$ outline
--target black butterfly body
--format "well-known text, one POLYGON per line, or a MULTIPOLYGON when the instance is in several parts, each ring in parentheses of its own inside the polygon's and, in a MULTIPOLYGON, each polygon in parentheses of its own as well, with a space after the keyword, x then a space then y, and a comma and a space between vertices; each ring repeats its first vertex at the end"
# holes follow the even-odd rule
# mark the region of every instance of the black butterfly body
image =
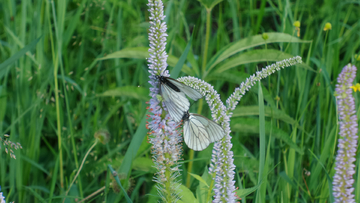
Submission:
POLYGON ((194 89, 174 79, 168 77, 162 76, 156 76, 160 83, 160 93, 163 99, 163 101, 172 119, 177 122, 180 122, 183 116, 189 109, 190 105, 189 101, 185 95, 196 101, 204 96, 201 93, 194 89))

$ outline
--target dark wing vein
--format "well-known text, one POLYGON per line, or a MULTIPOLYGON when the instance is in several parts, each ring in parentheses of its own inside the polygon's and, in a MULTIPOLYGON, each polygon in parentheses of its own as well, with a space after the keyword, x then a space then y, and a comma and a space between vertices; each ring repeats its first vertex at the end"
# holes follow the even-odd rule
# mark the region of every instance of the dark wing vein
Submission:
POLYGON ((164 100, 164 103, 170 115, 173 119, 174 121, 179 122, 182 118, 183 114, 189 109, 190 104, 188 100, 183 92, 177 92, 175 91, 170 87, 162 83, 161 88, 161 93, 164 100))
POLYGON ((186 85, 174 79, 170 78, 168 78, 169 83, 170 82, 183 92, 188 96, 195 101, 203 97, 203 95, 198 91, 189 86, 186 85))
POLYGON ((209 146, 210 142, 209 135, 205 128, 205 127, 201 121, 202 120, 198 120, 196 116, 190 116, 189 120, 191 139, 192 137, 192 143, 189 144, 191 145, 187 145, 192 149, 198 151, 202 150, 209 146))
POLYGON ((221 126, 213 121, 209 120, 209 122, 207 128, 207 132, 209 133, 211 142, 213 142, 217 141, 221 139, 225 136, 225 132, 221 126))

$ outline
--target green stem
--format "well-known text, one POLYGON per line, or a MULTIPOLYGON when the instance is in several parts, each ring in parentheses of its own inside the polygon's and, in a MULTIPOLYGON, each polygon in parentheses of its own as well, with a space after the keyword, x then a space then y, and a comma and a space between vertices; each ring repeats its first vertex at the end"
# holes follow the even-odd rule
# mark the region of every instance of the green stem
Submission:
POLYGON ((206 33, 205 44, 203 57, 202 70, 202 74, 205 73, 207 60, 208 49, 210 34, 210 21, 211 13, 211 9, 206 9, 207 13, 206 22, 206 33))
POLYGON ((327 45, 326 46, 329 31, 326 31, 326 34, 324 42, 323 50, 323 54, 322 58, 324 62, 325 58, 324 60, 326 53, 325 52, 325 48, 327 45))
POLYGON ((216 174, 214 171, 212 174, 211 182, 209 187, 207 196, 206 201, 206 203, 210 202, 213 189, 215 182, 215 178, 216 174))
POLYGON ((189 188, 190 188, 190 181, 191 177, 190 174, 192 170, 193 162, 192 160, 194 159, 194 150, 190 150, 189 159, 190 160, 188 166, 188 171, 187 169, 188 173, 187 172, 186 187, 189 188))
MULTIPOLYGON (((66 191, 65 196, 67 196, 67 195, 75 181, 79 175, 82 168, 84 164, 87 157, 92 150, 96 145, 98 141, 97 138, 94 143, 89 149, 85 155, 83 159, 80 167, 79 167, 77 172, 69 186, 68 190, 66 191)), ((64 203, 66 198, 65 199, 64 197, 63 202, 64 203)), ((80 180, 79 183, 81 182, 80 180)))
MULTIPOLYGON (((166 202, 172 202, 172 200, 171 193, 172 195, 171 188, 171 171, 170 166, 171 166, 170 164, 166 164, 166 169, 165 173, 166 181, 165 187, 166 193, 166 202)), ((171 158, 170 154, 166 153, 165 156, 166 160, 167 159, 171 158)))
POLYGON ((64 179, 63 172, 63 164, 62 149, 61 128, 60 113, 58 89, 58 81, 57 77, 58 65, 58 56, 56 56, 54 63, 54 79, 55 91, 54 89, 55 95, 56 106, 57 122, 57 130, 58 144, 60 163, 60 184, 62 188, 64 188, 64 184, 63 179, 64 179))
MULTIPOLYGON (((60 110, 59 102, 58 81, 57 75, 58 69, 58 54, 55 53, 55 48, 52 29, 52 25, 50 19, 51 18, 48 18, 50 38, 50 41, 52 50, 52 54, 54 69, 54 87, 55 101, 57 120, 57 132, 58 142, 59 156, 60 180, 60 184, 61 188, 64 188, 64 182, 63 167, 62 146, 61 131, 60 110)), ((50 7, 49 2, 45 1, 47 2, 47 11, 49 16, 51 16, 50 13, 50 7)), ((56 25, 56 20, 54 20, 55 24, 55 29, 57 28, 56 25)), ((54 14, 53 12, 54 19, 56 19, 54 14)))

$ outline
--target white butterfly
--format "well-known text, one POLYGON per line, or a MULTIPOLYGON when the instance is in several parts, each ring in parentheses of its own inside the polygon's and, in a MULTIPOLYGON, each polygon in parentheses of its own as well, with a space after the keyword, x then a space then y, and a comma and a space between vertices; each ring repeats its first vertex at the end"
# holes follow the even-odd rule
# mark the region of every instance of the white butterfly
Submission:
POLYGON ((186 98, 185 93, 189 97, 195 101, 203 97, 201 93, 194 89, 174 79, 168 77, 162 76, 155 76, 160 82, 160 93, 163 99, 163 101, 172 119, 176 122, 180 122, 185 112, 189 111, 190 104, 189 100, 186 98))
POLYGON ((195 151, 199 151, 203 150, 208 147, 210 143, 217 141, 221 139, 225 136, 225 132, 223 128, 218 124, 211 120, 205 117, 198 114, 195 114, 187 112, 182 117, 184 123, 183 128, 183 132, 184 140, 187 146, 195 151))

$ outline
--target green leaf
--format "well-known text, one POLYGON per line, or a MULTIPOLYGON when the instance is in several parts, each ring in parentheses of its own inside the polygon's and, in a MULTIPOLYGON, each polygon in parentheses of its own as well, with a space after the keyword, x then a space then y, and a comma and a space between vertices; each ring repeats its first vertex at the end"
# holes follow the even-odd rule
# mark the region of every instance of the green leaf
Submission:
POLYGON ((333 187, 332 182, 332 180, 328 172, 327 171, 326 167, 324 165, 313 152, 309 149, 308 150, 317 161, 320 166, 322 167, 323 171, 326 175, 326 177, 328 181, 328 189, 330 193, 329 192, 330 196, 331 197, 329 197, 331 201, 329 202, 334 202, 334 197, 332 193, 331 192, 333 187))
POLYGON ((244 189, 239 189, 235 191, 237 195, 237 196, 242 197, 244 197, 252 193, 258 189, 261 184, 261 183, 253 187, 244 189))
POLYGON ((190 49, 193 37, 193 34, 192 34, 190 39, 183 53, 179 59, 177 63, 173 69, 172 70, 170 74, 171 77, 173 78, 177 78, 181 70, 184 65, 186 59, 190 49))
POLYGON ((220 73, 237 66, 244 64, 253 63, 257 63, 271 61, 279 61, 290 58, 294 57, 293 55, 276 50, 266 49, 263 49, 259 50, 253 50, 240 54, 235 57, 233 57, 217 68, 216 69, 214 73, 220 73))
MULTIPOLYGON (((157 189, 157 185, 155 183, 151 188, 150 192, 144 196, 147 196, 148 197, 148 201, 146 202, 151 203, 155 203, 156 201, 156 203, 160 201, 160 197, 158 193, 159 193, 157 189)), ((178 202, 180 202, 179 200, 178 202)))
POLYGON ((4 69, 13 63, 28 52, 29 51, 33 49, 42 37, 39 37, 31 42, 31 43, 27 45, 19 51, 6 60, 2 63, 0 65, 0 79, 1 79, 6 69, 4 69))
POLYGON ((208 10, 212 10, 212 8, 216 6, 218 4, 224 0, 197 0, 208 10))
MULTIPOLYGON (((4 26, 4 27, 6 31, 9 35, 14 41, 14 43, 20 47, 22 50, 25 46, 22 41, 24 41, 17 36, 11 29, 6 26, 4 26)), ((27 57, 37 65, 35 66, 39 66, 40 65, 38 61, 37 61, 32 53, 30 53, 30 50, 26 52, 27 57)), ((39 37, 39 38, 43 38, 41 37, 43 36, 39 37)))
MULTIPOLYGON (((146 59, 149 57, 149 53, 148 51, 149 47, 132 47, 130 48, 126 48, 119 51, 117 51, 106 56, 102 58, 96 59, 99 60, 103 60, 119 58, 129 58, 142 59, 146 59)), ((175 67, 177 63, 179 60, 178 58, 172 55, 168 55, 168 57, 167 62, 169 66, 174 67, 175 67)), ((192 69, 191 68, 184 64, 182 67, 181 71, 189 75, 194 75, 194 73, 192 69)))
MULTIPOLYGON (((232 83, 239 84, 247 79, 250 75, 246 73, 237 71, 225 71, 227 72, 217 73, 212 73, 208 76, 206 78, 207 81, 215 80, 218 81, 220 80, 232 83)), ((273 96, 272 96, 266 88, 262 85, 263 91, 263 95, 265 100, 271 107, 275 107, 275 104, 273 96)), ((258 83, 256 83, 249 91, 253 92, 256 94, 258 93, 256 89, 258 88, 258 83)))
POLYGON ((74 88, 78 90, 80 94, 84 95, 84 94, 81 88, 75 81, 70 78, 66 76, 62 77, 62 75, 61 75, 56 76, 60 79, 62 79, 69 83, 70 84, 74 86, 74 88))
POLYGON ((206 81, 208 82, 213 81, 218 81, 220 80, 225 81, 230 83, 239 84, 244 81, 250 76, 248 73, 240 72, 236 70, 232 70, 228 71, 219 73, 211 73, 206 77, 206 81))
POLYGON ((206 68, 208 72, 215 66, 219 63, 223 61, 233 55, 241 51, 258 46, 271 43, 279 43, 283 42, 296 43, 309 43, 312 41, 305 41, 291 35, 283 33, 265 33, 268 35, 268 39, 264 41, 262 34, 257 35, 240 40, 236 42, 234 42, 225 47, 215 54, 209 61, 206 68))
POLYGON ((43 192, 47 194, 49 194, 50 193, 49 188, 48 188, 45 186, 39 186, 35 185, 33 186, 25 186, 26 188, 30 188, 35 190, 43 192))
MULTIPOLYGON (((276 119, 282 120, 284 122, 292 125, 296 124, 296 120, 295 120, 281 110, 269 107, 270 106, 266 106, 265 109, 265 115, 266 117, 270 117, 276 119)), ((259 115, 259 107, 257 106, 238 106, 233 112, 232 118, 238 117, 259 115)))
POLYGON ((111 173, 116 181, 116 182, 121 189, 123 193, 123 195, 124 195, 127 202, 128 203, 132 203, 132 202, 128 195, 126 191, 123 187, 118 176, 116 172, 111 166, 109 163, 108 167, 111 173))
POLYGON ((204 203, 206 202, 207 195, 210 191, 211 194, 211 187, 210 189, 209 184, 211 184, 211 180, 212 180, 211 176, 208 171, 208 167, 206 165, 202 176, 201 177, 202 180, 206 182, 204 184, 201 180, 196 190, 196 196, 199 202, 204 203))
POLYGON ((37 199, 38 200, 43 203, 44 203, 48 202, 46 200, 42 198, 41 194, 38 193, 30 187, 24 187, 31 192, 33 196, 35 196, 37 199))
MULTIPOLYGON (((259 105, 258 109, 259 113, 259 136, 260 142, 259 146, 260 150, 259 155, 259 167, 258 182, 259 186, 261 181, 265 176, 264 177, 265 169, 266 144, 265 127, 265 115, 264 102, 262 90, 261 85, 258 85, 258 99, 259 105)), ((266 201, 261 201, 265 197, 265 190, 264 186, 266 187, 266 185, 262 185, 261 185, 259 190, 257 190, 255 202, 264 202, 266 201), (256 200, 261 200, 259 201, 256 200)), ((271 134, 272 132, 272 128, 270 132, 271 134)))
MULTIPOLYGON (((179 193, 180 198, 181 196, 181 201, 178 202, 191 203, 198 203, 198 201, 195 197, 193 193, 185 186, 181 184, 180 183, 177 190, 179 193)), ((179 183, 174 183, 177 184, 179 183)))
POLYGON ((56 181, 57 183, 57 177, 59 166, 59 155, 58 157, 57 155, 55 164, 54 168, 53 175, 51 178, 51 182, 50 191, 48 199, 49 201, 47 202, 51 203, 53 198, 55 187, 56 181))
POLYGON ((293 186, 291 187, 296 187, 294 188, 298 187, 289 177, 286 173, 285 171, 281 171, 283 172, 279 172, 281 173, 279 174, 281 178, 291 185, 293 186))
POLYGON ((116 97, 126 97, 141 100, 147 101, 150 99, 149 92, 149 88, 130 86, 122 86, 124 87, 119 87, 114 89, 108 90, 96 96, 101 97, 113 96, 116 97))
POLYGON ((153 161, 149 158, 143 157, 138 157, 133 161, 133 164, 132 168, 137 171, 141 171, 154 173, 156 172, 156 168, 153 166, 155 166, 153 161))
POLYGON ((32 165, 32 168, 36 168, 48 175, 50 175, 50 172, 45 169, 41 164, 39 164, 31 159, 30 160, 27 156, 23 155, 22 157, 21 155, 21 159, 22 159, 32 165))
POLYGON ((149 57, 148 49, 150 48, 146 47, 129 47, 131 48, 126 48, 119 51, 114 52, 105 56, 105 57, 100 58, 97 60, 104 60, 118 58, 132 58, 141 59, 145 59, 149 57))
POLYGON ((146 114, 150 113, 147 111, 147 112, 143 117, 134 135, 126 152, 125 156, 118 172, 120 173, 127 174, 128 178, 130 176, 130 172, 129 174, 132 164, 133 160, 136 156, 141 144, 143 140, 147 134, 146 123, 146 118, 147 118, 146 114))
POLYGON ((208 187, 209 187, 209 186, 203 178, 198 175, 194 174, 189 172, 190 175, 194 177, 194 178, 198 180, 204 184, 208 187))
MULTIPOLYGON (((235 118, 231 120, 232 131, 238 131, 242 133, 249 133, 258 134, 259 132, 259 119, 257 118, 235 118)), ((265 121, 265 131, 266 135, 269 135, 271 129, 271 135, 278 139, 280 139, 286 143, 300 154, 302 155, 303 154, 303 150, 294 143, 291 139, 289 135, 289 134, 278 128, 274 125, 271 126, 271 122, 265 121)))
POLYGON ((66 47, 69 43, 69 42, 74 34, 74 31, 78 28, 79 22, 82 16, 83 10, 87 7, 85 6, 87 1, 86 0, 82 0, 81 4, 79 5, 79 9, 76 9, 76 14, 72 16, 71 20, 69 22, 66 27, 66 29, 63 34, 63 39, 64 47, 66 47))

